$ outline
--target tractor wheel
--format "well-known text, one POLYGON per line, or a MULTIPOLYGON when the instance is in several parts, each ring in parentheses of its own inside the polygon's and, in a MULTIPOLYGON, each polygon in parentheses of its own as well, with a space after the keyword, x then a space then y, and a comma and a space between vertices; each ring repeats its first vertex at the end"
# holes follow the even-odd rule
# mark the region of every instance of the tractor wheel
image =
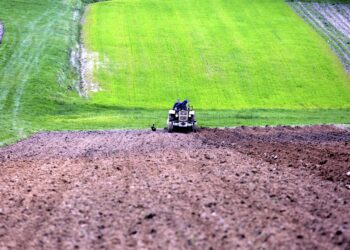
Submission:
POLYGON ((171 133, 173 132, 173 122, 168 122, 168 126, 167 129, 168 127, 168 132, 171 133))

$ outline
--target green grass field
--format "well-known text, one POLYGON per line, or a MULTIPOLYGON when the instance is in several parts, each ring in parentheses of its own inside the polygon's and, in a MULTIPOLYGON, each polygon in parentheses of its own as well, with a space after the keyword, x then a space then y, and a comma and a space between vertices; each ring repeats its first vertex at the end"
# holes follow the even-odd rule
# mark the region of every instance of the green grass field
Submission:
POLYGON ((73 92, 68 90, 74 77, 69 65, 69 51, 79 30, 73 19, 73 10, 79 8, 79 2, 68 1, 42 0, 21 1, 15 0, 2 0, 0 4, 0 20, 5 24, 5 35, 3 41, 0 45, 0 145, 6 143, 14 141, 42 128, 44 129, 53 122, 43 117, 57 114, 61 103, 66 106, 72 102, 71 97, 78 96, 73 92))
POLYGON ((79 0, 64 1, 48 0, 1 0, 0 19, 5 24, 6 32, 0 51, 0 146, 41 130, 98 129, 125 128, 144 128, 155 122, 159 126, 164 126, 167 110, 176 98, 188 98, 197 110, 199 123, 203 126, 216 126, 339 123, 350 123, 350 79, 336 57, 323 39, 297 16, 282 0, 266 1, 191 0, 177 1, 149 0, 114 0, 91 5, 86 13, 83 28, 83 41, 89 50, 99 53, 100 65, 94 72, 94 80, 100 83, 103 90, 97 93, 92 93, 88 99, 81 98, 74 89, 73 81, 77 79, 77 74, 70 68, 70 51, 77 41, 79 19, 74 21, 74 11, 82 9, 79 0))
POLYGON ((284 2, 275 0, 245 1, 206 0, 202 1, 116 0, 93 5, 87 13, 84 28, 84 42, 89 49, 99 53, 102 61, 107 60, 106 65, 95 72, 95 81, 99 82, 105 91, 93 95, 93 102, 113 104, 128 107, 167 108, 170 102, 178 98, 189 98, 195 107, 202 109, 267 109, 350 108, 350 81, 336 57, 332 53, 326 43, 294 14, 284 2))

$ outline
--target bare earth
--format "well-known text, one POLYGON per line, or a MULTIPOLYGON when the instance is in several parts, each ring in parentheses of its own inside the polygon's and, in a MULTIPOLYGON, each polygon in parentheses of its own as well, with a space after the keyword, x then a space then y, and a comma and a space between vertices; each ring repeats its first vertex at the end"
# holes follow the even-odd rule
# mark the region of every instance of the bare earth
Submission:
POLYGON ((14 145, 0 149, 0 249, 210 249, 255 249, 260 247, 267 249, 350 249, 350 191, 347 187, 350 183, 350 177, 346 175, 350 168, 350 130, 329 126, 315 126, 301 128, 282 127, 272 128, 243 128, 220 130, 204 130, 196 134, 190 134, 138 131, 78 132, 41 133, 14 145))

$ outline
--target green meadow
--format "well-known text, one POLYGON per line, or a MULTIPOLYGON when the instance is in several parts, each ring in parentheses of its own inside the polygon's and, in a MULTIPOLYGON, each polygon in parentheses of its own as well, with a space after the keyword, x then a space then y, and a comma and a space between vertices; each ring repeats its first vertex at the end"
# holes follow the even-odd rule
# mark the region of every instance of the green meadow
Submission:
POLYGON ((337 58, 323 39, 288 7, 284 0, 201 0, 166 1, 162 0, 114 0, 92 4, 87 8, 81 26, 78 18, 84 8, 79 0, 62 1, 52 0, 30 0, 26 1, 2 0, 0 5, 0 20, 6 27, 4 39, 0 47, 0 145, 8 144, 38 131, 57 130, 78 130, 126 128, 148 128, 153 122, 159 127, 164 127, 168 109, 177 98, 190 100, 198 114, 199 126, 228 127, 240 125, 350 123, 350 79, 337 58), (98 57, 93 68, 93 81, 99 84, 101 91, 91 92, 87 98, 79 96, 77 89, 78 74, 70 65, 71 49, 77 45, 80 30, 85 48, 98 57))
POLYGON ((95 103, 112 104, 128 107, 159 108, 163 109, 169 107, 171 101, 177 98, 188 98, 196 108, 205 110, 212 109, 224 110, 249 109, 312 109, 350 108, 350 79, 326 43, 299 18, 290 9, 283 1, 267 0, 254 1, 244 0, 239 1, 211 0, 198 1, 194 0, 177 1, 143 0, 114 0, 93 5, 87 10, 84 28, 84 43, 90 51, 98 52, 103 66, 95 70, 95 81, 99 83, 104 91, 91 95, 95 103))

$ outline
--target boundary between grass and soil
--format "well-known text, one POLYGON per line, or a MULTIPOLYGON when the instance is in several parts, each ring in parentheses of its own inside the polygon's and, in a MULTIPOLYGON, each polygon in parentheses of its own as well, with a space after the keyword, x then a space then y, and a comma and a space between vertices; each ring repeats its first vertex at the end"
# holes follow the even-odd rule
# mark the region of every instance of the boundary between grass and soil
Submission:
MULTIPOLYGON (((0 142, 0 148, 4 148, 23 141, 28 139, 36 135, 44 133, 52 134, 59 133, 75 133, 79 132, 90 133, 97 132, 95 133, 104 132, 123 132, 127 131, 148 132, 153 132, 151 128, 145 129, 147 128, 120 128, 118 129, 101 129, 81 130, 77 129, 65 130, 39 130, 33 133, 27 135, 14 141, 5 142, 7 141, 0 142)), ((332 126, 339 129, 344 130, 350 130, 350 124, 334 124, 328 123, 330 124, 318 124, 306 125, 308 124, 300 125, 297 124, 293 125, 271 125, 243 126, 245 125, 236 126, 214 127, 200 126, 198 132, 191 132, 177 131, 173 132, 174 134, 179 133, 197 133, 202 130, 213 129, 213 130, 217 129, 222 130, 226 129, 249 128, 277 128, 281 127, 286 128, 304 128, 318 126, 332 126)), ((166 127, 160 127, 155 130, 165 133, 168 133, 166 127)))

